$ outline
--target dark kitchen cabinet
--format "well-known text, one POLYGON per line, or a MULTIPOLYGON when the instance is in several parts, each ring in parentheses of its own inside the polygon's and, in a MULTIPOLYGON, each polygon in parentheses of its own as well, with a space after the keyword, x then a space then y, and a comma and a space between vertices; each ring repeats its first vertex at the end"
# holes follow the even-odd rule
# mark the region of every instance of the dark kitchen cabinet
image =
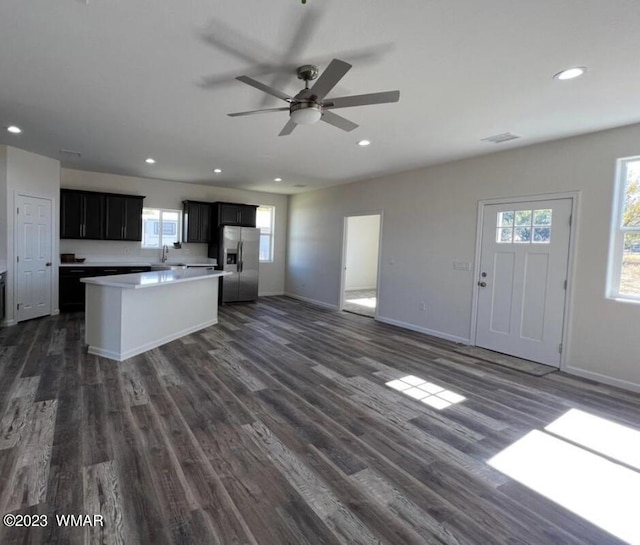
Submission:
POLYGON ((226 225, 235 225, 247 227, 255 227, 256 223, 256 214, 257 206, 253 205, 217 202, 212 204, 213 214, 213 224, 218 227, 226 225))
POLYGON ((104 235, 104 196, 100 193, 61 189, 60 204, 60 237, 64 239, 102 239, 104 235))
POLYGON ((210 237, 211 203, 192 201, 183 201, 183 229, 182 238, 183 242, 188 242, 205 243, 209 242, 210 237))
POLYGON ((85 267, 81 266, 59 267, 59 304, 60 310, 64 312, 75 311, 84 311, 85 307, 85 284, 81 282, 81 278, 145 272, 150 271, 152 267, 146 266, 85 267))
POLYGON ((104 238, 107 240, 142 241, 142 215, 143 201, 144 197, 112 194, 105 194, 105 234, 104 238))

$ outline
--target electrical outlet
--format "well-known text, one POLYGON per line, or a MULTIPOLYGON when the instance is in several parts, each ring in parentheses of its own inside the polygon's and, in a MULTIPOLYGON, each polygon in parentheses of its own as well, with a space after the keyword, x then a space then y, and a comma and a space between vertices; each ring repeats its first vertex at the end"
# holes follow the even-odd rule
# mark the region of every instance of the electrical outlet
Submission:
POLYGON ((131 249, 125 246, 123 250, 124 254, 130 254, 131 249))
POLYGON ((422 312, 426 312, 426 304, 423 302, 421 302, 420 305, 420 311, 422 312))

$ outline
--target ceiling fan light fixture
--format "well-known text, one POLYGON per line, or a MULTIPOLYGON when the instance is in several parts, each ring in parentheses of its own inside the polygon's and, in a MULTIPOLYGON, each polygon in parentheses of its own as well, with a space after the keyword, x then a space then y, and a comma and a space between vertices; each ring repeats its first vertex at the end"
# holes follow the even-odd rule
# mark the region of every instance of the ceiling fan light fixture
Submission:
POLYGON ((321 119, 322 115, 321 107, 316 104, 299 103, 292 107, 290 115, 291 120, 298 125, 308 125, 316 123, 321 119))

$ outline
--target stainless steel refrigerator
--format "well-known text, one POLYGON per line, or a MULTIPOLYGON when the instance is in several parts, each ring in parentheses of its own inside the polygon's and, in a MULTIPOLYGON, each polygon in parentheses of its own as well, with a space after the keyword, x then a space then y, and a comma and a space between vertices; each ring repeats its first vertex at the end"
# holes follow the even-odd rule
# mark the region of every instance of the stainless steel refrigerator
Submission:
POLYGON ((231 272, 231 275, 222 278, 222 303, 247 301, 257 300, 258 295, 259 269, 259 254, 260 232, 258 228, 231 226, 224 226, 222 230, 222 243, 220 247, 220 261, 223 266, 224 271, 231 272))

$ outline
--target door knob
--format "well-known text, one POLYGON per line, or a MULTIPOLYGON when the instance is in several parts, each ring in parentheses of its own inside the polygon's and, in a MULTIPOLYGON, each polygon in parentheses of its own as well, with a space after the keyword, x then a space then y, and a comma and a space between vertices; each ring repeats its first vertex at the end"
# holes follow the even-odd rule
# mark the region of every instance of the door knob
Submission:
POLYGON ((478 284, 478 286, 482 287, 486 287, 487 285, 487 283, 483 281, 479 281, 478 284))
POLYGON ((44 264, 48 267, 50 267, 52 264, 52 262, 47 262, 44 264))

